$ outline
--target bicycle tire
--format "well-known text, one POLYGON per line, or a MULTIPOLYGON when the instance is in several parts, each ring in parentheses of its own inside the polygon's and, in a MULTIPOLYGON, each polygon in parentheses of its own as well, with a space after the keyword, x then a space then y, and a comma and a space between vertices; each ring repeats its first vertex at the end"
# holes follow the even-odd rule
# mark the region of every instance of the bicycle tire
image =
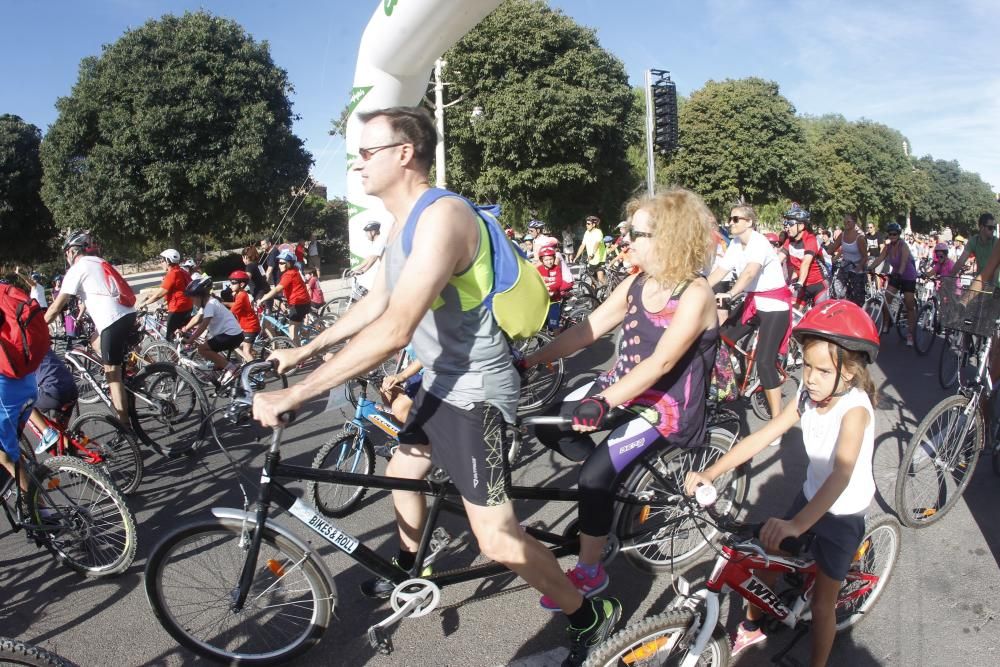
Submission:
POLYGON ((165 341, 152 341, 141 346, 141 355, 150 363, 164 362, 178 364, 180 360, 176 347, 165 341))
POLYGON ((896 296, 899 299, 904 299, 904 301, 900 303, 899 309, 895 321, 895 328, 898 336, 901 341, 905 341, 907 337, 909 329, 905 303, 905 298, 901 294, 896 296))
POLYGON ((135 393, 156 400, 152 405, 136 395, 129 394, 129 415, 132 428, 142 441, 166 457, 172 457, 188 452, 198 443, 202 422, 209 411, 209 402, 198 380, 185 370, 172 364, 160 362, 148 365, 127 382, 129 387, 135 393))
POLYGON ((346 296, 338 296, 330 299, 319 309, 318 313, 323 320, 330 323, 336 322, 349 308, 352 304, 350 297, 346 296), (330 318, 333 318, 331 322, 330 318))
POLYGON ((953 330, 947 330, 944 337, 943 345, 939 359, 938 379, 941 387, 946 390, 952 390, 958 383, 960 370, 963 365, 966 344, 965 339, 966 334, 953 330))
MULTIPOLYGON (((640 571, 654 573, 674 568, 697 557, 720 533, 709 521, 694 516, 677 522, 676 517, 683 516, 685 511, 675 505, 662 504, 655 507, 653 502, 629 504, 617 502, 615 533, 619 540, 620 550, 630 564, 640 571), (681 538, 689 545, 678 552, 675 548, 681 538)), ((684 476, 689 471, 706 469, 731 449, 731 438, 721 432, 715 431, 708 434, 705 445, 701 447, 660 449, 644 455, 643 459, 650 463, 677 488, 664 489, 658 479, 642 464, 636 464, 621 488, 622 495, 631 498, 642 498, 651 493, 654 499, 676 494, 683 488, 684 476)), ((716 480, 715 485, 721 489, 716 506, 718 512, 736 518, 746 497, 748 482, 747 467, 741 466, 716 480)))
MULTIPOLYGON (((696 634, 690 631, 693 625, 704 618, 703 613, 697 617, 693 611, 686 609, 668 611, 654 616, 644 618, 625 627, 591 650, 583 667, 617 667, 622 664, 629 665, 674 665, 679 664, 687 654, 696 634), (669 651, 661 654, 662 650, 669 651)), ((729 638, 721 624, 716 624, 710 640, 698 660, 699 667, 727 667, 731 657, 729 638)))
POLYGON ((57 456, 35 465, 32 472, 40 487, 32 485, 28 500, 29 514, 37 524, 59 524, 59 530, 37 531, 40 541, 62 564, 79 573, 89 577, 105 577, 120 574, 129 568, 135 558, 137 539, 135 519, 124 500, 110 479, 96 468, 71 456, 57 456), (59 517, 42 517, 39 507, 60 511, 59 517), (78 494, 79 500, 74 499, 73 494, 78 494))
POLYGON ((980 410, 974 410, 972 427, 959 442, 955 442, 957 430, 965 430, 966 422, 961 413, 969 403, 969 397, 957 394, 940 401, 920 422, 905 451, 897 474, 894 497, 896 512, 902 524, 912 528, 920 528, 933 524, 945 516, 959 499, 970 481, 983 446, 985 435, 985 424, 980 410), (954 484, 953 489, 948 489, 950 479, 954 484), (920 492, 926 487, 928 492, 920 492))
POLYGON ((878 601, 890 580, 900 552, 901 532, 898 524, 892 516, 882 515, 867 523, 865 534, 857 551, 846 579, 838 593, 836 612, 836 631, 840 632, 855 625, 865 617, 878 601), (877 579, 868 593, 862 593, 871 582, 871 576, 877 579), (882 557, 886 558, 883 562, 875 563, 882 557), (861 604, 853 606, 859 599, 861 604))
MULTIPOLYGON (((322 445, 312 463, 312 467, 319 470, 334 470, 369 475, 374 474, 375 454, 373 445, 363 432, 345 434, 322 445)), ((368 487, 361 485, 356 486, 310 481, 308 487, 310 496, 314 504, 321 513, 329 517, 343 517, 352 513, 367 493, 368 487)))
POLYGON ((883 330, 883 300, 877 297, 871 297, 866 300, 864 304, 863 309, 875 325, 877 331, 881 334, 883 330))
MULTIPOLYGON (((517 413, 522 414, 539 409, 549 404, 562 386, 565 375, 565 366, 562 358, 548 364, 536 366, 525 373, 518 400, 517 413)), ((537 334, 515 344, 517 349, 525 356, 535 352, 551 342, 551 337, 542 333, 537 334)))
POLYGON ((21 665, 31 667, 76 667, 75 663, 69 661, 40 647, 12 638, 0 637, 0 665, 21 665))
MULTIPOLYGON (((69 425, 68 432, 69 437, 86 438, 86 443, 81 443, 87 450, 94 450, 102 458, 102 463, 95 465, 109 477, 121 494, 128 495, 136 491, 141 483, 144 472, 143 458, 138 442, 133 434, 116 418, 106 414, 90 413, 78 417, 69 425)), ((81 456, 74 450, 66 450, 70 455, 81 456)))
POLYGON ((927 355, 932 347, 936 337, 934 330, 934 306, 930 303, 925 303, 920 309, 918 313, 916 330, 914 333, 914 345, 918 354, 923 355, 927 355))
MULTIPOLYGON (((184 526, 167 535, 151 553, 145 572, 145 587, 148 601, 159 623, 179 644, 203 657, 220 662, 255 665, 281 663, 303 653, 316 644, 330 622, 335 594, 312 553, 305 553, 296 544, 268 526, 264 527, 254 582, 244 608, 238 613, 231 610, 231 594, 237 585, 249 544, 243 546, 243 521, 236 519, 213 519, 184 526), (294 624, 301 627, 286 641, 274 642, 277 632, 294 624), (184 594, 195 597, 194 601, 179 600, 184 594), (197 630, 205 630, 209 637, 196 636, 197 630)), ((256 528, 252 521, 249 530, 256 528)))
MULTIPOLYGON (((78 402, 82 404, 94 404, 101 400, 101 395, 90 382, 77 368, 73 363, 67 363, 72 375, 78 391, 78 402)), ((71 357, 90 373, 99 384, 106 385, 104 366, 85 352, 75 349, 69 349, 64 356, 67 359, 71 357)))

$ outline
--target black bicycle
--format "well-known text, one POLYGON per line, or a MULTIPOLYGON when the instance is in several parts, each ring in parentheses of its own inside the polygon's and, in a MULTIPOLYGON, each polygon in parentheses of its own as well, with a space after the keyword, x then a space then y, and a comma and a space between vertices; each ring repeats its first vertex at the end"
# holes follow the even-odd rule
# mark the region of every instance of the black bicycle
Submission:
MULTIPOLYGON (((505 567, 493 562, 421 577, 425 567, 462 544, 436 525, 442 510, 465 515, 457 488, 437 471, 422 481, 282 464, 280 450, 283 427, 275 428, 262 472, 254 513, 244 486, 244 509, 212 508, 212 517, 178 528, 163 538, 148 559, 145 581, 148 600, 159 622, 180 644, 204 657, 221 662, 261 665, 285 661, 313 647, 329 624, 337 597, 335 585, 316 551, 282 525, 268 517, 273 506, 282 509, 359 564, 396 585, 390 596, 393 613, 367 630, 372 647, 387 655, 393 648, 387 629, 405 618, 424 616, 438 605, 441 587, 509 573, 505 567), (406 573, 333 523, 281 484, 285 479, 418 492, 433 497, 413 568, 406 573)), ((718 533, 702 517, 675 503, 688 470, 703 470, 730 449, 737 433, 716 427, 704 448, 655 450, 637 459, 617 493, 615 527, 604 556, 607 561, 622 551, 631 563, 645 570, 658 570, 694 556, 718 533)), ((579 530, 574 521, 561 535, 527 525, 525 531, 545 544, 557 558, 579 551, 579 530)), ((512 499, 578 502, 577 490, 512 486, 508 494, 512 499)), ((743 469, 721 481, 724 511, 737 514, 746 492, 747 476, 743 469)), ((247 364, 241 376, 248 404, 253 394, 249 379, 257 364, 247 364)), ((563 423, 558 416, 525 420, 537 423, 563 423)))

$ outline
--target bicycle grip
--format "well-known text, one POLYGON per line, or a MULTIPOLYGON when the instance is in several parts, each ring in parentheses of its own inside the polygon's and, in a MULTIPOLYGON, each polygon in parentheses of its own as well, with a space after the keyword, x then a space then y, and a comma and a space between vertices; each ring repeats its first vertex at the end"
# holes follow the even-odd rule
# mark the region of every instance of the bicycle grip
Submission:
MULTIPOLYGON (((788 537, 782 540, 779 545, 779 549, 790 556, 797 557, 811 546, 812 537, 809 533, 805 535, 797 537, 788 537)), ((764 524, 755 524, 753 527, 753 538, 759 538, 761 530, 764 524)))

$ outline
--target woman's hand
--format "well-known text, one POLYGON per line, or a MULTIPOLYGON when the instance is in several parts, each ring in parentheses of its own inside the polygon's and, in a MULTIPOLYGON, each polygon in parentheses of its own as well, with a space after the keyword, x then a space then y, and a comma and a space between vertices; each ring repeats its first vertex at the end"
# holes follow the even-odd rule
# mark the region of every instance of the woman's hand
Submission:
POLYGON ((381 389, 384 392, 388 392, 394 387, 400 384, 400 379, 399 375, 389 375, 383 378, 381 389))
POLYGON ((769 518, 760 531, 760 540, 766 549, 770 552, 775 552, 780 551, 780 545, 783 540, 789 537, 798 538, 803 531, 798 529, 793 522, 774 518, 769 518))
POLYGON ((693 496, 699 486, 706 485, 712 485, 715 479, 705 471, 700 472, 692 471, 686 474, 684 484, 684 493, 689 496, 693 496))
POLYGON ((585 398, 574 404, 564 404, 562 415, 572 418, 572 430, 584 433, 601 429, 610 407, 605 399, 598 395, 585 398))

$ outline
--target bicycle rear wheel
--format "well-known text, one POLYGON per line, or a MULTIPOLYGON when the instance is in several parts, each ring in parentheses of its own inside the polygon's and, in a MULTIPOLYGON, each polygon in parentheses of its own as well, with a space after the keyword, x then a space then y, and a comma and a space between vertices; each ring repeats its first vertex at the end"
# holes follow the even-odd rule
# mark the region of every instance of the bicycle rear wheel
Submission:
POLYGON ((4 666, 11 665, 20 665, 32 667, 75 667, 75 665, 62 657, 36 646, 18 640, 0 636, 0 665, 4 666))
MULTIPOLYGON (((646 618, 627 626, 593 649, 584 663, 584 667, 617 667, 621 665, 679 665, 687 655, 696 636, 691 630, 697 621, 692 610, 683 609, 670 611, 646 618)), ((698 667, 727 667, 731 656, 729 639, 723 627, 717 624, 709 641, 697 661, 698 667)))
MULTIPOLYGON (((641 464, 636 465, 620 491, 634 502, 619 504, 615 532, 619 539, 621 551, 630 564, 642 571, 656 573, 692 560, 718 535, 717 529, 703 515, 692 515, 682 508, 667 502, 668 497, 682 492, 685 475, 691 471, 704 471, 730 450, 731 438, 720 432, 710 432, 705 446, 685 449, 677 448, 658 451, 644 457, 656 471, 657 475, 641 464)), ((747 469, 742 466, 714 480, 720 496, 715 506, 718 513, 736 518, 747 493, 747 469)))
POLYGON ((102 577, 120 574, 130 566, 135 557, 137 537, 134 517, 110 479, 93 466, 66 455, 48 459, 33 468, 32 474, 39 484, 29 491, 29 513, 35 522, 50 527, 37 532, 46 548, 61 562, 74 571, 92 577, 102 577))
MULTIPOLYGON (((93 377, 99 385, 107 386, 103 364, 85 352, 79 350, 71 349, 66 352, 65 357, 67 361, 71 358, 93 377)), ((72 373, 78 392, 78 402, 84 404, 94 404, 101 400, 100 394, 78 368, 77 365, 68 361, 67 365, 72 373)))
POLYGON ((883 301, 875 297, 867 299, 863 307, 864 311, 868 314, 870 318, 875 325, 877 331, 881 334, 883 329, 883 301))
POLYGON ((838 594, 836 609, 836 630, 840 632, 860 622, 877 602, 889 581, 899 554, 901 538, 899 526, 893 518, 887 515, 882 515, 869 522, 866 528, 866 532, 856 553, 845 581, 838 594))
MULTIPOLYGON (((551 363, 537 366, 529 370, 524 376, 518 401, 517 413, 522 414, 546 406, 554 397, 561 387, 565 374, 564 361, 560 359, 551 363)), ((525 356, 532 354, 552 341, 546 334, 538 333, 533 336, 516 344, 517 349, 525 356)))
POLYGON ((145 573, 145 586, 148 601, 158 621, 175 640, 188 649, 211 660, 236 664, 270 664, 284 662, 304 652, 317 643, 330 621, 336 595, 311 553, 307 553, 272 528, 264 527, 253 583, 242 610, 235 611, 230 607, 249 548, 249 535, 244 533, 242 521, 235 519, 215 519, 181 527, 165 537, 151 554, 145 573))
POLYGON ((209 410, 208 400, 198 381, 186 371, 174 365, 162 362, 149 365, 128 381, 128 386, 134 395, 129 395, 129 416, 133 429, 142 441, 165 456, 175 456, 189 451, 199 440, 200 427, 209 410))
POLYGON ((895 485, 895 508, 901 523, 912 528, 920 528, 938 521, 951 509, 961 496, 969 482, 983 446, 985 435, 985 424, 981 413, 977 408, 969 417, 964 414, 969 403, 969 397, 957 395, 945 399, 932 409, 919 424, 902 458, 895 485))
POLYGON ((933 304, 929 302, 923 305, 918 312, 916 330, 914 333, 914 346, 919 355, 924 355, 928 354, 936 338, 935 329, 935 313, 933 304))
POLYGON ((295 347, 294 343, 289 337, 280 335, 269 338, 263 335, 259 335, 253 347, 258 359, 266 360, 272 351, 278 349, 289 349, 295 347))
POLYGON ((967 334, 953 330, 946 330, 939 360, 939 371, 938 375, 939 383, 944 390, 952 390, 958 383, 960 371, 965 364, 967 357, 967 334))
MULTIPOLYGON (((363 432, 343 435, 322 445, 313 460, 312 467, 324 471, 336 471, 370 475, 374 472, 375 454, 373 446, 363 432)), ((316 507, 327 517, 342 517, 351 513, 361 501, 369 489, 362 485, 348 485, 328 483, 309 482, 309 493, 316 507)))
POLYGON ((101 462, 93 464, 107 475, 123 495, 131 494, 138 488, 142 480, 144 469, 141 451, 134 435, 114 417, 106 414, 92 413, 82 415, 72 422, 68 429, 67 436, 73 439, 86 451, 83 452, 69 451, 74 456, 86 458, 91 451, 98 456, 101 462))

